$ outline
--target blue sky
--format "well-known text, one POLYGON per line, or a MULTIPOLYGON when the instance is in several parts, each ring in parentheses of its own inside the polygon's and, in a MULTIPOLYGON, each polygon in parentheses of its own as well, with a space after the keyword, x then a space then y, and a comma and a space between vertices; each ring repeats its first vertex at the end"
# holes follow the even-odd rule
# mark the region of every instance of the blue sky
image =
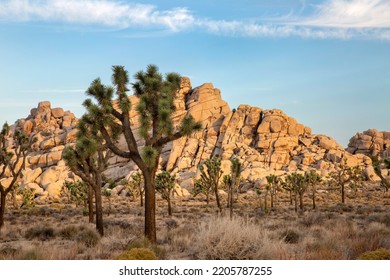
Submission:
POLYGON ((39 101, 50 100, 53 107, 62 107, 80 116, 84 110, 80 104, 86 98, 84 92, 92 80, 100 76, 105 83, 110 83, 111 65, 125 65, 130 73, 143 69, 149 64, 157 64, 162 72, 174 71, 191 78, 194 87, 208 81, 221 89, 223 98, 234 108, 241 104, 248 104, 266 109, 278 108, 313 129, 313 133, 322 133, 333 137, 345 146, 350 138, 357 132, 372 128, 390 131, 387 112, 390 101, 390 0, 272 0, 212 1, 166 0, 162 1, 88 0, 0 0, 0 123, 7 121, 12 123, 19 118, 26 117, 39 101))

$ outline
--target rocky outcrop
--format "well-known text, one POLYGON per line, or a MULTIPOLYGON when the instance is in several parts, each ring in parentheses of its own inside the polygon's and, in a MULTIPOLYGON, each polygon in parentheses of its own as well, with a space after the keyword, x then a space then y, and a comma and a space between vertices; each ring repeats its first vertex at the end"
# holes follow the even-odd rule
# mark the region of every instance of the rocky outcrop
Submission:
MULTIPOLYGON (((74 180, 79 179, 71 173, 62 159, 62 152, 65 146, 75 142, 77 132, 75 126, 79 120, 69 111, 65 111, 61 108, 51 108, 51 104, 47 100, 39 103, 37 108, 33 108, 27 118, 18 120, 11 128, 11 133, 17 127, 21 129, 30 137, 36 139, 31 151, 27 156, 26 161, 26 167, 19 182, 20 187, 31 189, 42 198, 47 197, 58 197, 65 180, 74 180)), ((12 150, 12 145, 11 136, 9 139, 9 145, 12 150)))
MULTIPOLYGON (((225 173, 229 173, 232 156, 240 159, 244 168, 242 175, 243 179, 256 184, 263 184, 265 176, 271 173, 280 175, 290 172, 314 169, 325 175, 334 169, 336 165, 343 161, 352 166, 360 165, 366 168, 367 173, 373 172, 367 168, 371 163, 371 159, 367 156, 372 149, 382 151, 390 140, 390 134, 371 130, 355 136, 351 141, 347 151, 333 139, 325 135, 312 134, 311 129, 277 109, 269 110, 242 104, 236 109, 231 110, 221 96, 221 92, 209 82, 193 89, 189 78, 183 78, 180 89, 174 101, 176 108, 173 119, 176 128, 185 115, 191 114, 196 121, 202 121, 203 130, 167 144, 161 153, 160 168, 176 174, 182 189, 177 188, 176 195, 185 196, 189 194, 185 190, 191 188, 194 177, 198 176, 198 166, 213 155, 219 155, 222 159, 222 168, 225 173)), ((28 118, 19 120, 15 125, 24 130, 29 136, 37 139, 32 148, 32 152, 27 156, 27 165, 20 183, 22 187, 33 189, 43 197, 57 197, 64 182, 68 180, 78 180, 77 176, 71 173, 62 159, 62 152, 65 146, 75 142, 77 135, 76 125, 78 120, 72 113, 61 108, 51 108, 50 102, 40 102, 37 108, 32 109, 28 118)), ((137 169, 133 162, 113 155, 104 174, 115 180, 126 178, 137 169)), ((139 101, 136 96, 130 96, 133 110, 130 112, 131 124, 139 146, 143 146, 143 141, 138 135, 139 125, 139 115, 135 109, 139 101)), ((126 150, 126 142, 122 137, 117 145, 126 150)))
MULTIPOLYGON (((243 164, 244 168, 242 175, 244 179, 252 182, 261 180, 270 173, 276 174, 313 169, 317 170, 324 175, 333 170, 337 164, 345 161, 350 166, 360 165, 367 166, 371 164, 371 159, 364 155, 351 155, 333 139, 324 135, 315 135, 311 133, 311 129, 299 123, 293 118, 286 115, 280 110, 264 110, 260 108, 247 105, 240 105, 237 109, 231 110, 228 105, 221 97, 221 93, 210 82, 192 89, 190 81, 187 77, 182 81, 182 85, 175 101, 177 110, 174 116, 175 125, 179 124, 182 117, 189 113, 198 121, 202 122, 203 130, 195 133, 190 137, 185 137, 168 144, 164 149, 160 163, 161 168, 176 173, 181 181, 181 185, 190 188, 193 180, 197 175, 199 164, 215 154, 221 156, 223 173, 230 173, 230 157, 238 157, 243 164)), ((111 177, 124 176, 136 168, 134 164, 118 157, 114 157, 111 161, 112 165, 106 172, 111 177)), ((134 128, 136 132, 139 126, 137 111, 133 110, 130 114, 134 128)), ((133 104, 137 104, 138 100, 132 95, 131 100, 133 104)), ((123 148, 125 144, 122 138, 123 148)))
POLYGON ((370 129, 361 133, 356 133, 350 140, 348 146, 347 151, 352 154, 363 154, 369 156, 390 157, 390 132, 384 132, 386 131, 380 132, 375 129, 370 129))

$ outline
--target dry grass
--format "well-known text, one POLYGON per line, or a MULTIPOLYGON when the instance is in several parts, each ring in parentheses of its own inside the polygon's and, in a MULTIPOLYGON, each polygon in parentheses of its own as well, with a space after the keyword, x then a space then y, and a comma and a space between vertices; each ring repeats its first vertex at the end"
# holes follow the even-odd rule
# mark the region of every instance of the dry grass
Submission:
POLYGON ((281 195, 278 199, 277 207, 266 214, 259 210, 257 197, 244 194, 235 206, 235 215, 233 221, 226 217, 228 210, 218 216, 214 200, 208 205, 200 199, 177 199, 173 204, 174 216, 170 218, 166 213, 166 204, 159 200, 157 212, 158 245, 149 244, 143 237, 143 211, 138 202, 132 202, 127 198, 113 198, 111 213, 104 216, 105 236, 100 239, 93 225, 87 223, 89 217, 83 216, 83 209, 68 205, 61 201, 43 204, 37 203, 37 207, 27 210, 19 210, 8 209, 5 217, 6 223, 0 234, 0 259, 43 259, 47 260, 62 259, 114 259, 121 254, 134 248, 148 248, 160 259, 356 259, 368 252, 390 249, 390 196, 373 185, 367 192, 349 193, 346 205, 339 203, 339 195, 334 192, 320 192, 318 196, 318 209, 310 210, 310 198, 305 198, 306 210, 296 213, 288 201, 288 197, 281 195))

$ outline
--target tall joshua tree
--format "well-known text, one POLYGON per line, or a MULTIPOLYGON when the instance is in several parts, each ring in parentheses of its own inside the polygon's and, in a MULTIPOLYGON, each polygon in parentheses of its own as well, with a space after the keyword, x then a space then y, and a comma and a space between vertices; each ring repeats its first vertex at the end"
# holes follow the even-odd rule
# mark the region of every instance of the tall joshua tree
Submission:
POLYGON ((10 172, 10 176, 11 180, 5 186, 4 182, 0 182, 0 230, 4 225, 4 215, 6 203, 6 198, 7 196, 15 186, 15 185, 20 177, 22 171, 25 167, 26 158, 28 151, 35 139, 30 139, 20 130, 15 130, 12 137, 14 146, 12 151, 9 151, 7 145, 7 138, 9 134, 9 127, 7 123, 5 123, 0 133, 0 179, 4 179, 7 172, 10 172))
MULTIPOLYGON (((63 156, 64 160, 71 170, 83 180, 93 191, 95 202, 96 228, 102 237, 104 234, 103 219, 102 198, 103 171, 106 169, 110 153, 106 151, 103 139, 101 135, 94 124, 94 120, 90 114, 84 114, 78 124, 78 137, 75 147, 68 146, 64 149, 63 156)), ((90 191, 89 198, 89 210, 91 213, 93 203, 92 194, 90 191)), ((85 108, 90 109, 90 104, 87 103, 85 108)))
POLYGON ((134 75, 135 81, 132 85, 135 95, 140 98, 136 110, 139 114, 139 120, 140 124, 139 135, 144 141, 144 147, 138 147, 135 134, 131 127, 130 118, 131 103, 128 94, 129 75, 123 66, 113 66, 112 82, 115 88, 102 85, 101 79, 94 79, 86 93, 96 99, 96 104, 89 99, 85 101, 89 113, 93 117, 96 129, 100 132, 108 148, 116 155, 133 160, 143 174, 145 187, 145 235, 151 242, 156 243, 156 224, 155 215, 156 209, 155 186, 155 177, 163 147, 169 142, 188 135, 201 128, 201 124, 194 121, 191 115, 184 116, 180 125, 175 129, 172 119, 172 115, 176 109, 173 102, 181 80, 180 76, 175 73, 168 73, 165 77, 158 71, 158 67, 150 64, 145 71, 139 71, 134 75), (122 149, 116 144, 120 133, 124 135, 126 147, 122 149), (117 103, 113 99, 115 91, 117 98, 117 103))

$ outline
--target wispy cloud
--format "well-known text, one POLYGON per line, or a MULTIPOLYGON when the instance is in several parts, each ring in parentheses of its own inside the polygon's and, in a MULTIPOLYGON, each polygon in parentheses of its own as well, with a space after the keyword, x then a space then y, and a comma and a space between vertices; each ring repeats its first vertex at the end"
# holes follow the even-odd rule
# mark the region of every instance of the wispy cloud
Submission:
POLYGON ((299 25, 323 27, 344 28, 354 29, 369 28, 390 28, 390 0, 329 0, 317 6, 313 15, 307 17, 307 18, 296 21, 295 24, 299 25))
POLYGON ((9 0, 0 5, 0 19, 4 19, 18 21, 55 21, 84 24, 97 24, 109 27, 122 28, 126 28, 134 26, 156 26, 169 29, 176 31, 186 28, 195 20, 187 9, 178 7, 170 10, 159 10, 153 5, 134 3, 127 3, 115 1, 103 0, 39 0, 35 1, 29 0, 9 0))
POLYGON ((177 7, 166 10, 160 10, 154 5, 134 3, 112 0, 9 0, 0 4, 0 20, 27 21, 40 21, 61 22, 104 26, 112 28, 132 28, 143 27, 155 30, 174 32, 191 29, 197 29, 213 34, 224 36, 259 37, 283 37, 294 36, 308 38, 335 38, 339 39, 362 38, 390 40, 390 0, 325 0, 320 4, 314 5, 308 0, 301 0, 301 9, 295 14, 293 13, 280 18, 257 20, 217 20, 194 15, 187 7, 177 7))

